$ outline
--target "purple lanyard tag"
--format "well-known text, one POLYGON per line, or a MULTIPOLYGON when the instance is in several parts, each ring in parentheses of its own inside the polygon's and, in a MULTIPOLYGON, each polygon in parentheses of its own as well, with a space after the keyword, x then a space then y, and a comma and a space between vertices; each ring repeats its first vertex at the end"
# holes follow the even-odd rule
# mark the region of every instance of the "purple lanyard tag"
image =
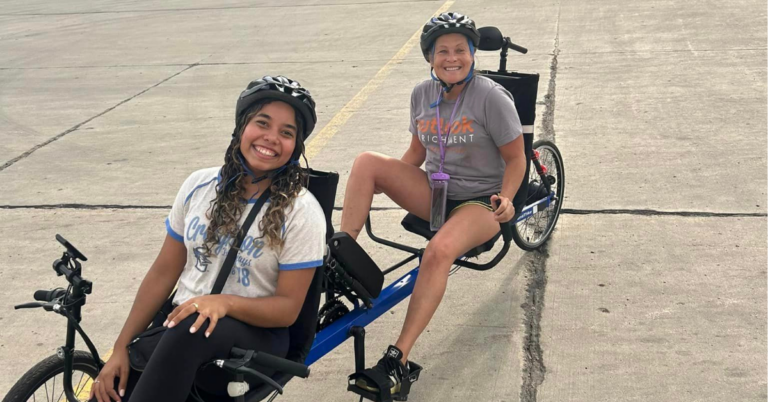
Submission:
POLYGON ((434 181, 447 181, 451 178, 450 177, 447 173, 441 172, 431 173, 430 178, 434 181))
POLYGON ((440 105, 443 93, 441 91, 437 101, 437 126, 441 160, 438 173, 434 173, 431 177, 436 180, 448 180, 450 176, 442 172, 445 158, 445 147, 447 147, 447 140, 452 128, 455 115, 463 93, 460 93, 453 108, 448 126, 447 133, 443 137, 440 116, 440 105), (441 178, 434 177, 439 174, 441 178), (445 176, 445 178, 441 177, 445 176))

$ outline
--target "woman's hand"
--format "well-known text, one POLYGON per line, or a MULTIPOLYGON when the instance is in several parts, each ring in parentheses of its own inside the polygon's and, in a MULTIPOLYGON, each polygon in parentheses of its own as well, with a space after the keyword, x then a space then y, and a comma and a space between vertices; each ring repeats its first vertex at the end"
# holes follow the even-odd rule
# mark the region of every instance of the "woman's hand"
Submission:
POLYGON ((200 313, 197 319, 190 328, 190 333, 195 333, 204 324, 206 320, 211 320, 204 336, 209 337, 213 331, 219 319, 227 315, 228 305, 224 295, 206 295, 193 298, 176 307, 169 315, 163 325, 172 328, 193 313, 200 313))
POLYGON ((127 384, 130 368, 127 348, 123 347, 117 347, 92 384, 90 394, 89 400, 96 397, 97 401, 102 402, 121 401, 121 396, 125 396, 125 389, 127 384), (119 377, 119 396, 114 387, 114 381, 115 377, 119 377))
POLYGON ((494 213, 494 220, 501 223, 509 222, 513 218, 515 213, 515 209, 510 199, 500 195, 491 195, 491 202, 492 206, 496 207, 494 213))

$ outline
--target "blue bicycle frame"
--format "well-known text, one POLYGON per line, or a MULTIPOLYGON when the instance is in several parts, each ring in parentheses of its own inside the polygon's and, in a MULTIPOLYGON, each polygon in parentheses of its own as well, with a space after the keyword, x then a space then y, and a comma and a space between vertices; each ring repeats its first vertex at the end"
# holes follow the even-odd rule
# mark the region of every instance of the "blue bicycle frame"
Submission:
MULTIPOLYGON (((354 309, 340 318, 324 329, 318 332, 305 363, 309 366, 330 352, 350 337, 354 335, 352 329, 356 327, 363 328, 398 304, 412 293, 419 270, 418 266, 383 289, 379 296, 371 300, 373 307, 365 308, 362 303, 357 303, 354 309)), ((552 191, 548 196, 524 208, 516 219, 514 223, 522 222, 541 209, 547 209, 555 195, 552 191)), ((483 265, 479 265, 460 260, 455 261, 459 265, 469 266, 474 269, 489 269, 496 265, 504 256, 509 249, 510 239, 505 233, 504 240, 504 247, 492 261, 483 265)), ((369 235, 374 241, 412 253, 420 259, 423 249, 416 249, 381 239, 373 235, 370 228, 370 219, 365 224, 369 235)), ((402 262, 385 271, 385 274, 401 266, 415 257, 411 256, 402 262)), ((356 353, 363 353, 360 349, 356 346, 356 353)))

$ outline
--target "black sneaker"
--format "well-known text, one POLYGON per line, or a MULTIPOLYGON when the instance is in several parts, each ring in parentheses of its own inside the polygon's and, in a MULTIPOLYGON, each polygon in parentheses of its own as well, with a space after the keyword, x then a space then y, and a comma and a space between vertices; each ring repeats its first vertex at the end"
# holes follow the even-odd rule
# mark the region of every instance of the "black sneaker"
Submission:
POLYGON ((409 373, 408 367, 401 362, 403 354, 397 347, 390 345, 383 356, 375 366, 362 372, 355 381, 355 385, 360 388, 375 393, 381 392, 379 386, 386 387, 391 395, 399 393, 403 381, 408 377, 409 373))

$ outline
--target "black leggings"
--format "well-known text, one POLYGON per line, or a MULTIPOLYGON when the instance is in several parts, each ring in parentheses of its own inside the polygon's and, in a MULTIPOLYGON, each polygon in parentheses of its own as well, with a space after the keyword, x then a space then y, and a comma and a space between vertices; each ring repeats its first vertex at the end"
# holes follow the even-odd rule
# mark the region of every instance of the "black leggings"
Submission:
MULTIPOLYGON (((266 328, 254 327, 229 317, 221 318, 209 338, 205 338, 204 333, 208 326, 208 321, 192 335, 188 331, 198 316, 196 312, 172 328, 165 331, 144 371, 139 373, 131 368, 125 395, 121 401, 146 402, 152 401, 179 402, 186 401, 194 384, 209 394, 226 396, 226 386, 232 377, 226 372, 210 364, 198 372, 202 366, 216 359, 227 359, 232 347, 261 351, 280 357, 286 357, 289 345, 289 334, 287 328, 266 328)), ((114 384, 117 388, 118 382, 117 378, 114 384)), ((268 375, 274 374, 260 370, 268 375)), ((221 396, 215 400, 222 400, 221 396)), ((91 402, 97 401, 94 397, 91 402)))

